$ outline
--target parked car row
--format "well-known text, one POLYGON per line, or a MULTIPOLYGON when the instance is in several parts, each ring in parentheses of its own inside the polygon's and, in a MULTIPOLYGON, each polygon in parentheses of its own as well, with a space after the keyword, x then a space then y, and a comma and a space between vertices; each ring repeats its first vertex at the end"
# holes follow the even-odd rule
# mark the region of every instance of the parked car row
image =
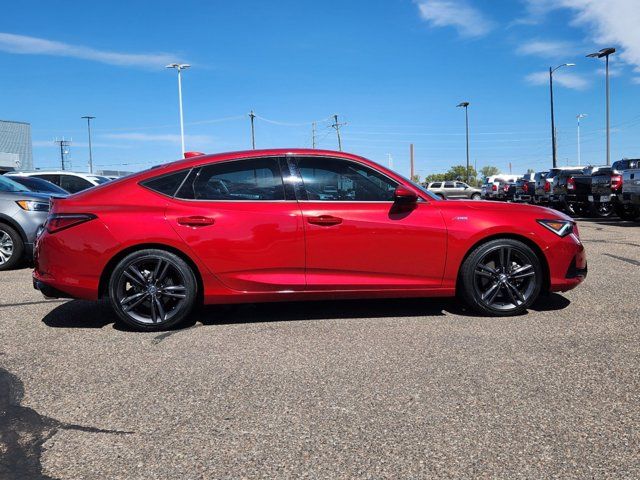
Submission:
POLYGON ((75 193, 109 181, 106 177, 90 174, 65 171, 38 171, 18 172, 12 171, 0 176, 0 271, 13 268, 22 261, 32 256, 33 244, 38 230, 44 223, 48 215, 51 197, 62 198, 71 193, 75 193))
POLYGON ((614 214, 625 220, 640 218, 640 159, 624 159, 615 162, 610 166, 586 166, 553 168, 549 170, 521 175, 497 175, 486 179, 481 190, 483 199, 508 201, 537 204, 548 206, 575 216, 593 215, 599 217, 608 217, 614 214))

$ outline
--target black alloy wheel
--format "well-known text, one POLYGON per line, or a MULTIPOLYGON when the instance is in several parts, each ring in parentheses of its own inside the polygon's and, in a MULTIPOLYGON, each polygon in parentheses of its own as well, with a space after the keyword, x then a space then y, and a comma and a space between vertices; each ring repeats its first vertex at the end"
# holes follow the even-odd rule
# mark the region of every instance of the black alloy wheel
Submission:
POLYGON ((466 303, 481 313, 496 316, 505 316, 518 314, 525 311, 537 298, 541 290, 543 282, 543 270, 537 256, 530 247, 519 241, 511 239, 496 239, 478 246, 467 258, 461 267, 459 290, 466 303))
POLYGON ((594 204, 594 213, 596 217, 603 218, 607 218, 611 216, 614 212, 613 204, 610 202, 598 202, 594 204))
POLYGON ((112 273, 109 284, 109 295, 111 304, 120 319, 128 325, 138 330, 149 331, 160 331, 174 327, 185 321, 196 303, 197 284, 193 271, 183 259, 172 253, 162 250, 149 249, 132 253, 120 261, 112 273))

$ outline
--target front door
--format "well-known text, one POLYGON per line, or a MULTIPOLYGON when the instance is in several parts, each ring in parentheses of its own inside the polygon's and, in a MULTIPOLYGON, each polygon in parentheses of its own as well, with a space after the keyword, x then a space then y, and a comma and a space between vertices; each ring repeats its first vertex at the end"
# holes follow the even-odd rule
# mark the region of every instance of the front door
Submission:
POLYGON ((365 165, 348 160, 322 157, 301 157, 296 159, 293 168, 297 169, 304 197, 300 201, 306 235, 306 274, 307 290, 419 289, 441 286, 446 256, 447 234, 442 216, 434 204, 423 200, 409 207, 400 207, 394 203, 394 192, 398 182, 365 165))
POLYGON ((251 292, 271 292, 304 290, 304 272, 305 252, 301 210, 292 194, 286 196, 278 158, 265 157, 213 163, 192 170, 175 198, 170 201, 166 213, 167 218, 175 230, 209 269, 220 281, 233 290, 251 292))

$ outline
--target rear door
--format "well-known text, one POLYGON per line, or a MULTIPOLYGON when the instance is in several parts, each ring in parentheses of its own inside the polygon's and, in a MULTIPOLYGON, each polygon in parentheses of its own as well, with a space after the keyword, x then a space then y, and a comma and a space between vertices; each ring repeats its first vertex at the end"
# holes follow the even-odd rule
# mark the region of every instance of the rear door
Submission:
POLYGON ((305 285, 304 276, 305 254, 301 211, 292 190, 286 189, 281 174, 281 161, 275 157, 263 157, 211 163, 191 171, 175 197, 169 201, 166 216, 173 228, 217 278, 229 288, 240 291, 257 292, 274 292, 303 290, 305 285))
POLYGON ((293 174, 299 178, 302 187, 299 192, 306 237, 306 276, 307 290, 417 289, 441 286, 446 256, 447 234, 441 212, 432 203, 422 200, 409 208, 400 208, 394 202, 394 192, 398 182, 365 165, 350 160, 324 157, 301 157, 289 160, 293 174), (331 198, 325 194, 332 191, 331 198))

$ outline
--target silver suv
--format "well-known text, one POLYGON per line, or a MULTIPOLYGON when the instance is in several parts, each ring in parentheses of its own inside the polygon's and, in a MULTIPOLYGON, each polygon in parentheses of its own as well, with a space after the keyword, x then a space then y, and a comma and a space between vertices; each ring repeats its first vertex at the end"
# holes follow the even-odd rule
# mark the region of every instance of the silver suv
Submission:
POLYGON ((31 257, 35 238, 38 229, 46 220, 49 209, 49 199, 51 195, 32 192, 22 185, 0 174, 0 271, 15 267, 24 257, 31 257))
POLYGON ((456 181, 445 181, 443 182, 432 182, 427 184, 427 189, 436 195, 446 199, 465 199, 480 200, 481 196, 481 189, 471 187, 464 182, 456 181))

